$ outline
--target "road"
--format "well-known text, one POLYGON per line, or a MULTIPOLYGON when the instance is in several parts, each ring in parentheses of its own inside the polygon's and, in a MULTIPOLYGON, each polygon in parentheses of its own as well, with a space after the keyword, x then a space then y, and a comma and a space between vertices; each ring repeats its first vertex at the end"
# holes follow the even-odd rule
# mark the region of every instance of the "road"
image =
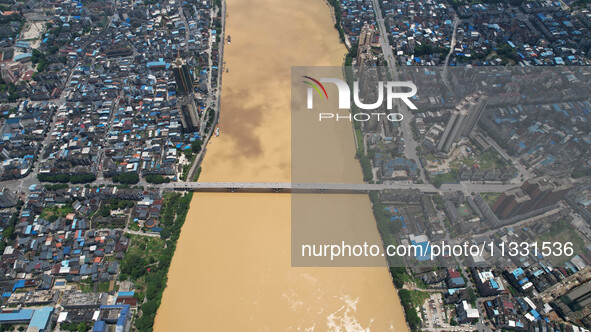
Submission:
POLYGON ((133 231, 126 228, 122 231, 125 233, 130 234, 143 236, 154 237, 160 238, 160 233, 150 233, 139 231, 133 231))
POLYGON ((364 193, 368 191, 373 191, 411 189, 416 189, 426 193, 439 193, 457 191, 462 191, 466 193, 489 192, 501 192, 510 189, 513 185, 497 184, 479 184, 471 183, 445 184, 440 188, 436 188, 430 184, 414 184, 406 182, 402 183, 371 184, 363 183, 356 184, 338 183, 308 183, 252 182, 174 182, 161 185, 162 189, 199 191, 264 192, 274 191, 281 192, 317 192, 321 193, 338 192, 338 193, 351 192, 364 193))
MULTIPOLYGON (((210 36, 208 50, 209 54, 208 59, 209 63, 208 88, 207 98, 205 104, 209 107, 214 110, 214 117, 213 124, 208 133, 205 132, 206 125, 209 118, 209 112, 205 111, 206 113, 201 116, 200 133, 203 142, 202 149, 196 157, 186 178, 186 181, 192 181, 203 158, 206 153, 208 144, 215 130, 215 124, 218 124, 220 109, 220 105, 221 85, 224 66, 220 66, 216 80, 216 87, 212 88, 212 74, 213 64, 211 55, 214 41, 212 36, 210 36)), ((217 34, 220 35, 220 42, 218 46, 219 61, 223 62, 223 51, 225 43, 225 34, 226 6, 225 1, 222 1, 221 16, 221 21, 222 31, 217 31, 217 34)), ((213 24, 213 20, 215 9, 212 7, 212 20, 211 24, 213 24)))
POLYGON ((448 90, 451 91, 451 85, 449 84, 448 73, 449 62, 452 54, 453 54, 456 42, 457 30, 460 21, 458 15, 454 14, 453 30, 452 37, 450 44, 450 49, 446 57, 445 62, 443 74, 443 81, 448 90))
MULTIPOLYGON (((405 147, 404 151, 405 159, 414 160, 420 170, 420 178, 423 182, 427 182, 424 173, 418 154, 416 150, 418 145, 413 136, 411 126, 414 116, 404 103, 403 103, 398 100, 396 102, 398 110, 403 116, 403 121, 400 121, 401 127, 400 129, 402 133, 405 147)), ((399 76, 396 66, 395 58, 391 46, 389 42, 384 20, 378 1, 379 0, 372 0, 372 4, 376 15, 376 20, 380 34, 380 43, 385 60, 390 70, 393 75, 394 81, 397 81, 399 76)))
POLYGON ((189 46, 189 40, 191 40, 190 35, 190 31, 188 22, 184 14, 184 12, 181 1, 176 1, 178 7, 179 15, 185 26, 185 38, 184 43, 185 41, 185 48, 188 55, 190 51, 189 46))

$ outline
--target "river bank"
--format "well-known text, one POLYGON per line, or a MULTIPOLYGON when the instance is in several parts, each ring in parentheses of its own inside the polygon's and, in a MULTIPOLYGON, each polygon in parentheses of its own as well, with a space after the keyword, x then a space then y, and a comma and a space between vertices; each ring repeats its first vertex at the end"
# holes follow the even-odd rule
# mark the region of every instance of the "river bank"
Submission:
MULTIPOLYGON (((291 211, 292 205, 290 194, 195 193, 168 273, 168 282, 155 323, 155 331, 183 331, 206 330, 226 331, 353 330, 360 331, 405 329, 403 312, 394 292, 387 268, 293 268, 290 263, 291 211)), ((230 73, 224 73, 220 119, 221 135, 213 140, 203 161, 200 179, 206 181, 291 182, 291 124, 290 111, 291 89, 291 65, 340 66, 346 51, 335 33, 317 33, 333 31, 330 9, 324 2, 316 0, 285 1, 281 0, 229 0, 226 33, 232 36, 232 44, 226 45, 224 57, 230 73)), ((358 225, 374 239, 378 238, 368 198, 358 195, 328 195, 320 201, 330 206, 349 206, 352 210, 344 209, 335 214, 328 208, 331 218, 358 225)), ((326 134, 329 141, 343 141, 342 149, 326 153, 326 147, 318 150, 335 165, 325 181, 339 181, 335 174, 347 174, 359 179, 361 172, 353 156, 355 152, 350 127, 342 126, 326 134)), ((318 218, 328 217, 313 199, 307 209, 319 212, 318 218)))
MULTIPOLYGON (((219 121, 220 111, 220 99, 222 88, 223 71, 225 67, 223 59, 225 40, 225 36, 226 4, 225 0, 215 0, 213 5, 220 9, 220 26, 221 31, 217 32, 217 36, 221 36, 221 41, 218 47, 219 60, 221 69, 218 72, 216 79, 216 87, 214 91, 213 104, 214 102, 213 114, 211 114, 211 109, 207 115, 208 121, 206 122, 205 137, 200 152, 195 156, 193 161, 189 164, 190 166, 187 172, 183 172, 181 180, 184 181, 197 181, 201 171, 201 165, 211 139, 214 134, 215 128, 219 121)), ((208 101, 211 101, 208 96, 208 101)))
MULTIPOLYGON (((413 279, 404 267, 390 267, 389 272, 393 286, 404 308, 405 320, 406 325, 409 330, 416 330, 420 325, 420 319, 414 305, 410 299, 411 297, 408 291, 402 289, 404 283, 413 279)), ((353 60, 357 55, 357 45, 351 45, 348 38, 341 25, 341 15, 340 6, 338 0, 326 0, 330 7, 331 5, 335 24, 334 28, 338 31, 340 40, 347 46, 347 52, 343 60, 343 75, 349 86, 352 86, 354 79, 354 75, 352 70, 350 70, 353 60)), ((364 183, 373 179, 372 168, 364 143, 363 133, 359 122, 353 122, 352 129, 356 152, 355 157, 359 162, 363 175, 364 183)), ((388 234, 388 224, 389 218, 383 213, 384 209, 379 200, 377 192, 372 192, 369 196, 373 213, 378 231, 380 235, 382 246, 385 247, 394 243, 389 243, 385 238, 388 234)), ((405 263, 399 259, 390 257, 388 261, 388 266, 404 266, 405 263)), ((359 113, 359 109, 352 104, 351 114, 359 113)))
MULTIPOLYGON (((121 279, 130 279, 140 291, 136 296, 141 304, 138 309, 140 313, 134 322, 134 327, 140 331, 151 331, 154 326, 155 317, 161 304, 163 293, 167 286, 169 269, 176 250, 181 231, 186 219, 193 193, 182 194, 173 192, 163 194, 163 207, 160 217, 160 225, 162 229, 160 233, 148 234, 140 234, 132 231, 128 231, 130 242, 127 254, 121 264, 121 279), (147 270, 145 266, 150 266, 147 270)), ((182 171, 180 181, 197 181, 201 171, 201 164, 207 151, 207 147, 214 134, 215 127, 218 122, 220 110, 219 103, 223 70, 219 70, 216 79, 216 88, 210 92, 208 99, 208 107, 213 98, 215 108, 207 110, 207 114, 202 115, 208 120, 201 123, 206 125, 203 131, 205 137, 199 147, 199 151, 191 157, 189 162, 182 171)), ((223 52, 225 41, 225 0, 214 0, 214 10, 222 14, 219 34, 221 43, 212 41, 211 48, 217 45, 217 49, 220 55, 219 62, 223 64, 223 52)), ((210 61, 210 67, 214 65, 210 61)))

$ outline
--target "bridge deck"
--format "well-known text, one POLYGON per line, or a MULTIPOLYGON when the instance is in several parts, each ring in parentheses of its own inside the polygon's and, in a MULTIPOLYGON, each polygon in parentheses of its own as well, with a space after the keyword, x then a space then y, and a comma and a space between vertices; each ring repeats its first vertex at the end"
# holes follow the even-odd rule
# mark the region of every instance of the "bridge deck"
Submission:
POLYGON ((376 191, 398 189, 417 189, 422 192, 430 193, 456 191, 460 191, 469 193, 474 192, 503 192, 516 186, 513 184, 480 184, 468 183, 446 184, 442 185, 441 188, 436 188, 430 184, 419 184, 397 183, 377 184, 357 183, 359 184, 336 183, 296 183, 274 182, 175 182, 162 185, 164 188, 174 190, 182 190, 206 192, 291 192, 336 193, 365 193, 369 191, 376 191))

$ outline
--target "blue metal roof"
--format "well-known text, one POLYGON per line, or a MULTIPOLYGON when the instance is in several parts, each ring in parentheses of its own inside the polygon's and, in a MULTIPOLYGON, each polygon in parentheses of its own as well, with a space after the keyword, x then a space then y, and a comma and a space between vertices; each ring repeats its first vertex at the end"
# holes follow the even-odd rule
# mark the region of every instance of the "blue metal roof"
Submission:
POLYGON ((18 280, 13 287, 13 292, 17 289, 19 288, 23 288, 25 284, 25 280, 18 280))
POLYGON ((0 323, 8 323, 18 321, 26 321, 30 320, 33 315, 34 311, 33 309, 24 309, 20 310, 16 310, 10 313, 0 313, 0 323))
POLYGON ((99 320, 100 321, 96 321, 93 327, 92 332, 100 332, 107 331, 107 325, 105 321, 99 320))
POLYGON ((519 268, 516 269, 511 272, 515 277, 517 277, 524 273, 523 269, 519 268))
POLYGON ((121 309, 120 314, 117 320, 117 326, 124 326, 127 319, 127 316, 130 309, 130 305, 104 305, 100 306, 100 309, 114 309, 119 308, 121 309))
POLYGON ((451 279, 452 282, 457 285, 461 285, 465 284, 465 282, 463 278, 461 277, 456 277, 451 279))
POLYGON ((42 307, 44 308, 36 309, 34 312, 29 325, 29 328, 33 327, 38 329, 40 331, 45 330, 49 321, 50 318, 53 311, 53 307, 42 307))

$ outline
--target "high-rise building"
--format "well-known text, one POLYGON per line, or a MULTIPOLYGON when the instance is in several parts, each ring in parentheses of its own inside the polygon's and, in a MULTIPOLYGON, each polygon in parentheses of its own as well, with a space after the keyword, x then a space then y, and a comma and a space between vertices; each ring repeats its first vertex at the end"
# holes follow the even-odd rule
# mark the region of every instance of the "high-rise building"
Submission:
POLYGON ((534 210, 555 204, 563 198, 573 187, 572 183, 566 178, 554 178, 547 175, 528 180, 520 188, 531 197, 531 203, 526 207, 530 210, 534 210))
POLYGON ((184 132, 194 132, 199 130, 199 117, 197 108, 195 104, 194 95, 194 82, 193 77, 186 62, 179 58, 177 58, 173 64, 173 72, 178 91, 177 104, 184 132))
POLYGON ((491 209, 495 212, 498 217, 502 219, 506 219, 514 215, 518 215, 520 211, 524 210, 524 208, 531 199, 529 195, 522 190, 522 189, 518 187, 509 190, 501 194, 491 209))
POLYGON ((451 146, 451 144, 455 142, 455 138, 459 130, 460 125, 463 121, 463 117, 458 110, 453 110, 450 116, 450 118, 447 124, 440 140, 437 146, 437 150, 440 151, 447 152, 451 146))
POLYGON ((436 149, 442 152, 448 152, 453 144, 461 137, 468 137, 475 127, 485 108, 488 101, 488 97, 483 91, 479 91, 464 98, 454 109, 438 144, 436 149))
POLYGON ((501 219, 507 219, 516 216, 521 215, 553 205, 562 199, 572 188, 572 183, 565 178, 555 178, 545 175, 528 180, 519 187, 507 191, 500 196, 492 207, 492 211, 501 219))
POLYGON ((581 323, 587 327, 591 327, 591 321, 589 315, 589 307, 591 304, 591 281, 588 281, 576 287, 575 287, 568 291, 553 302, 552 305, 556 310, 559 315, 572 321, 581 323))
POLYGON ((173 65, 173 72, 176 84, 180 95, 186 95, 190 94, 194 92, 194 82, 193 77, 186 62, 179 58, 177 58, 173 65))
POLYGON ((177 104, 179 111, 181 119, 181 123, 185 131, 190 132, 194 132, 199 130, 199 120, 197 108, 195 104, 193 96, 189 95, 190 96, 180 96, 177 99, 177 104))
POLYGON ((15 193, 7 188, 1 188, 0 191, 0 208, 6 208, 11 207, 16 205, 18 201, 18 198, 15 193))

